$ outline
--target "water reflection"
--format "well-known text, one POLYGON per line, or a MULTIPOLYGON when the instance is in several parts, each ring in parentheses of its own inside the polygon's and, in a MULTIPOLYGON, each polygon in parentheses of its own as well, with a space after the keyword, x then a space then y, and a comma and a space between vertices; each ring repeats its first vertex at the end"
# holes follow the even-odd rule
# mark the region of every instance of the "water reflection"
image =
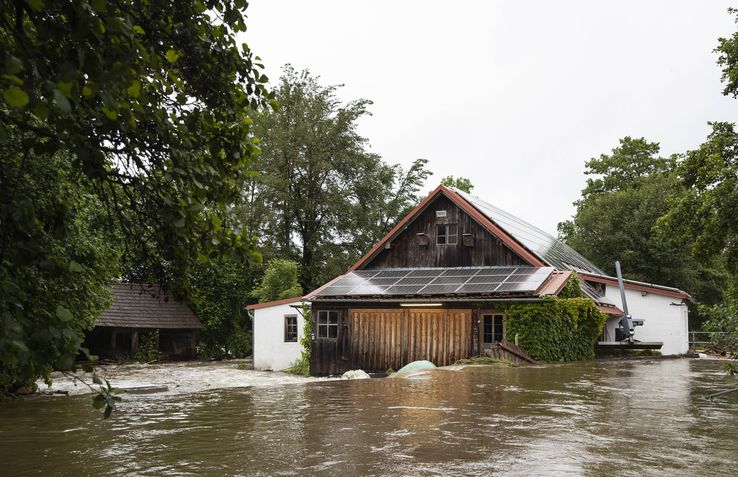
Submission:
POLYGON ((4 465, 2 474, 99 474, 111 471, 140 475, 181 475, 196 474, 257 475, 351 474, 362 475, 449 475, 503 473, 507 475, 689 475, 734 474, 738 449, 738 397, 710 403, 702 396, 736 384, 722 373, 718 363, 686 360, 605 361, 515 368, 491 367, 439 370, 412 380, 395 379, 327 382, 225 390, 174 396, 129 396, 113 419, 103 422, 84 397, 34 399, 5 402, 0 410, 0 456, 4 465))

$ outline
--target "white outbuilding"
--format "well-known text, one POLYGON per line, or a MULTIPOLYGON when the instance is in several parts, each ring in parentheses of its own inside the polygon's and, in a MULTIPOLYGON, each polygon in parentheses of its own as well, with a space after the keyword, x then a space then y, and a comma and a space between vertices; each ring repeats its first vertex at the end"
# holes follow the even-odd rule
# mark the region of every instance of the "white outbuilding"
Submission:
POLYGON ((253 349, 254 369, 261 370, 282 371, 299 359, 302 349, 301 341, 304 331, 304 318, 302 313, 303 297, 296 297, 275 301, 250 305, 246 307, 252 317, 253 327, 253 349))
MULTIPOLYGON (((623 280, 628 310, 633 319, 642 320, 642 326, 635 327, 633 338, 641 342, 662 342, 663 346, 659 350, 662 355, 675 355, 684 354, 689 351, 688 306, 691 297, 683 291, 676 288, 630 280, 623 280)), ((616 278, 591 274, 582 274, 581 278, 593 285, 599 285, 604 292, 605 297, 619 308, 623 308, 619 287, 616 278)), ((620 320, 618 316, 609 318, 603 332, 602 341, 607 342, 615 341, 616 333, 620 320)))

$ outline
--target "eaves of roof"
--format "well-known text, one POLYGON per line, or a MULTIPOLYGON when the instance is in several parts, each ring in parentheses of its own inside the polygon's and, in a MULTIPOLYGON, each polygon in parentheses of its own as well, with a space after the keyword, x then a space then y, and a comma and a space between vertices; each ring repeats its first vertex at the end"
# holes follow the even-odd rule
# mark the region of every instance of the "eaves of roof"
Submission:
POLYGON ((246 310, 253 310, 265 308, 298 302, 303 300, 306 298, 299 296, 301 297, 295 297, 277 300, 262 303, 252 304, 245 306, 246 310))
MULTIPOLYGON (((653 284, 631 280, 624 279, 623 284, 626 289, 640 291, 687 300, 693 303, 693 298, 688 293, 676 288, 653 284)), ((617 278, 612 277, 581 272, 578 273, 588 281, 609 285, 617 287, 618 283, 617 278)))

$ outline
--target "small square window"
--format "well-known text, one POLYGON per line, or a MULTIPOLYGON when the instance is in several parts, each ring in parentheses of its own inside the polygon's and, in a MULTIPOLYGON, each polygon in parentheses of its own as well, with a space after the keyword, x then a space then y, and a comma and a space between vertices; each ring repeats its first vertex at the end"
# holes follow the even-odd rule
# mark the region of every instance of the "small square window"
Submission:
POLYGON ((458 231, 457 224, 438 224, 437 226, 436 243, 439 245, 456 245, 458 242, 458 231))
POLYGON ((289 315, 285 317, 284 331, 285 329, 284 338, 285 342, 298 342, 298 334, 297 315, 289 315))
POLYGON ((322 310, 318 312, 317 329, 317 338, 337 338, 338 330, 338 311, 322 310))

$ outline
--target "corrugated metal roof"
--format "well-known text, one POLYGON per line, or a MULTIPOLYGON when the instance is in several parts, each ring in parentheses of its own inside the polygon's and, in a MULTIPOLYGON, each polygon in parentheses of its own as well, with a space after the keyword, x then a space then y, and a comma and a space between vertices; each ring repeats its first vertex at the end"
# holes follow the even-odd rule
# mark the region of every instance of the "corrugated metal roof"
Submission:
POLYGON ((452 189, 471 205, 549 266, 553 266, 560 270, 582 271, 602 275, 606 274, 591 262, 573 249, 546 232, 523 220, 470 194, 456 189, 452 189))
POLYGON ((188 306, 171 298, 167 299, 158 287, 136 284, 113 285, 114 301, 111 307, 100 315, 96 322, 96 326, 111 327, 138 328, 193 329, 200 329, 201 325, 198 319, 188 306))

